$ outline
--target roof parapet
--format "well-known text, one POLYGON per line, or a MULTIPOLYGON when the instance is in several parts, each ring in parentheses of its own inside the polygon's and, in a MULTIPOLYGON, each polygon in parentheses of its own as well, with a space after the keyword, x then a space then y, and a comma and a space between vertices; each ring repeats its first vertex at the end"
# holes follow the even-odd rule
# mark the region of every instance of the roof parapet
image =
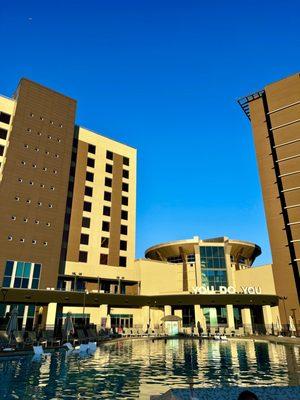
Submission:
POLYGON ((238 99, 239 100, 237 100, 240 106, 248 118, 250 120, 251 120, 250 115, 250 111, 249 104, 250 102, 259 98, 264 94, 264 90, 262 90, 254 93, 238 99))

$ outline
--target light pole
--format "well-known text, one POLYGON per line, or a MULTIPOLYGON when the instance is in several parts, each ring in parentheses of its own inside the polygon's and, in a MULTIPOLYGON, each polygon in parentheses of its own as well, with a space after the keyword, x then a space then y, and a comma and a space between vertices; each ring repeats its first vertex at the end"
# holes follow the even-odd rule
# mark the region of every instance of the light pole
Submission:
POLYGON ((98 287, 98 294, 100 291, 100 278, 98 275, 97 279, 98 287))
POLYGON ((121 294, 121 281, 126 278, 118 276, 116 277, 118 280, 118 294, 121 294))
POLYGON ((86 290, 84 290, 83 303, 83 314, 84 324, 86 327, 86 316, 85 312, 86 298, 86 294, 90 293, 86 290))

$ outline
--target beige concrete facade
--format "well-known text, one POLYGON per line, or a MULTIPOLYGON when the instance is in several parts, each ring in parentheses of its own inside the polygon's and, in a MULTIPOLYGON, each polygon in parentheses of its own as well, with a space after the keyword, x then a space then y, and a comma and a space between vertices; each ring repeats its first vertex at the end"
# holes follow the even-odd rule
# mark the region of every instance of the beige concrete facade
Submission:
POLYGON ((268 85, 264 89, 241 100, 241 104, 251 121, 264 202, 272 253, 276 292, 283 300, 280 305, 281 317, 284 323, 288 323, 288 316, 292 315, 300 325, 300 310, 299 306, 300 292, 300 275, 299 271, 300 261, 300 214, 299 210, 300 204, 300 172, 299 165, 300 149, 299 132, 300 110, 300 77, 299 73, 268 85))
MULTIPOLYGON (((180 321, 180 329, 190 329, 199 323, 203 329, 222 327, 236 328, 243 324, 251 332, 260 326, 275 323, 278 314, 276 294, 271 265, 253 269, 253 262, 261 253, 260 247, 253 243, 222 237, 202 239, 197 236, 190 239, 157 244, 146 250, 144 259, 135 260, 136 216, 136 170, 137 154, 135 149, 75 124, 76 101, 45 87, 25 79, 21 83, 14 99, 0 98, 0 117, 7 114, 10 121, 0 123, 0 163, 0 279, 3 288, 18 289, 20 294, 12 291, 19 303, 23 302, 22 288, 28 290, 27 299, 34 292, 41 295, 26 304, 21 326, 26 328, 35 326, 39 318, 47 330, 59 326, 69 310, 78 325, 90 322, 102 328, 136 327, 141 331, 159 328, 166 322, 161 319, 170 316, 180 321)), ((10 306, 6 304, 2 317, 10 306)))

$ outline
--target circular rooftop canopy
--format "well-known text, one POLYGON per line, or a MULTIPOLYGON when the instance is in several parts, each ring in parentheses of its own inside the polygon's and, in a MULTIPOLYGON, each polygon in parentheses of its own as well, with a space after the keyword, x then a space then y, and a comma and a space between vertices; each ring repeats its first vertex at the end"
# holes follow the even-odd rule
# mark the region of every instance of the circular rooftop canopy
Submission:
POLYGON ((231 239, 225 237, 221 237, 202 240, 198 237, 195 237, 191 239, 168 242, 158 244, 149 248, 145 252, 145 257, 149 259, 163 261, 167 261, 173 257, 179 257, 183 254, 188 255, 194 255, 196 246, 205 246, 226 245, 230 246, 230 255, 236 258, 242 257, 249 260, 250 264, 254 263, 255 258, 261 254, 261 248, 257 245, 250 242, 231 239))

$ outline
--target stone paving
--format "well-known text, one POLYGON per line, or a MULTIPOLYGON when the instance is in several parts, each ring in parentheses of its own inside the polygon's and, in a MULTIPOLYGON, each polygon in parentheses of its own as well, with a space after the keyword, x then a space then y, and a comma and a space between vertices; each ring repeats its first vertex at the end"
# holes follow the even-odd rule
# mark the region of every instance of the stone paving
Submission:
POLYGON ((192 392, 188 389, 172 389, 160 396, 151 396, 150 400, 237 400, 240 393, 245 390, 249 390, 256 394, 259 400, 300 400, 300 386, 290 386, 288 387, 272 386, 266 387, 232 387, 212 388, 194 389, 192 392))

